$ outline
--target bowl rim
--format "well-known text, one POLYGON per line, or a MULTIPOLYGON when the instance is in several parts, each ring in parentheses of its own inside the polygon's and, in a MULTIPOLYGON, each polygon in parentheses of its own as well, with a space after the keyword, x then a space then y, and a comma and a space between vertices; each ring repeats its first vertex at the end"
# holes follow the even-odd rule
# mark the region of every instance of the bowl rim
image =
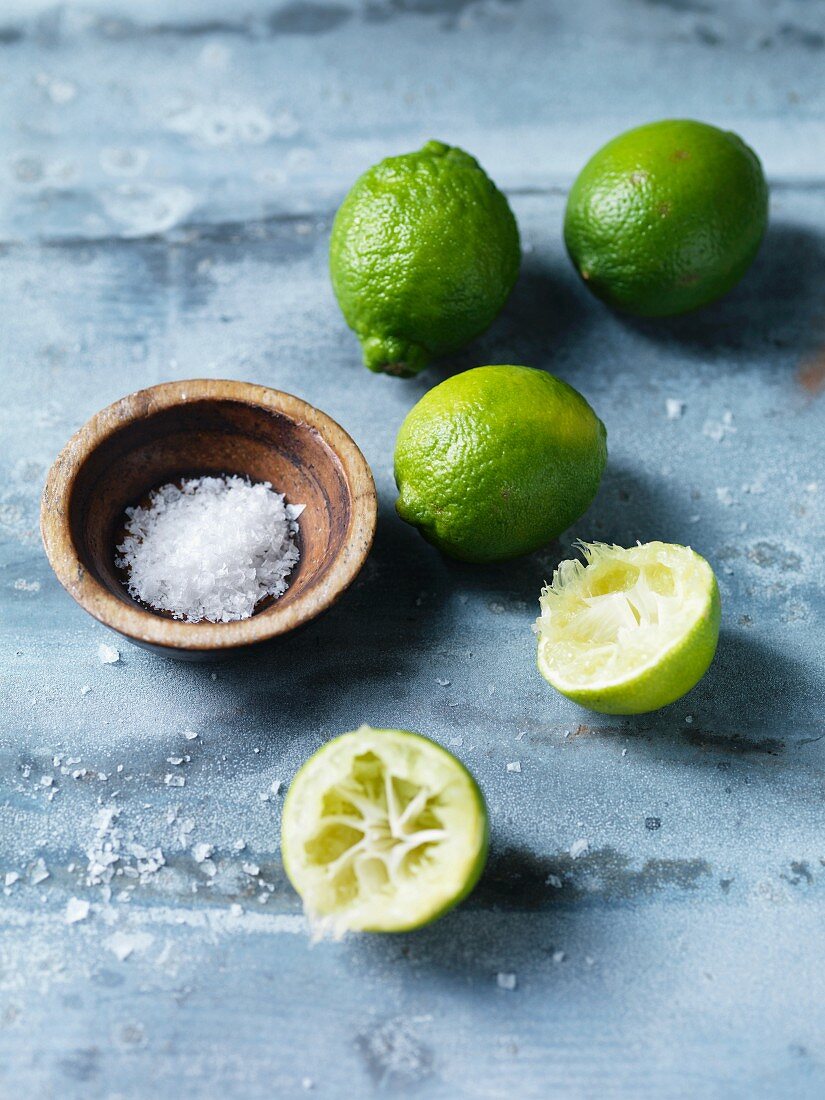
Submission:
POLYGON ((294 395, 257 384, 233 380, 193 379, 163 383, 128 394, 94 414, 67 442, 49 469, 41 501, 40 526, 46 557, 61 584, 84 610, 108 627, 139 644, 189 652, 216 652, 255 644, 283 635, 317 616, 333 604, 354 580, 370 552, 377 521, 377 498, 373 476, 364 455, 346 431, 327 414, 294 395), (229 623, 190 623, 163 617, 118 598, 86 569, 75 546, 70 519, 70 503, 78 475, 91 454, 126 426, 165 410, 206 400, 236 402, 278 413, 316 432, 339 460, 352 497, 352 511, 342 547, 320 584, 282 608, 276 601, 266 612, 229 623))

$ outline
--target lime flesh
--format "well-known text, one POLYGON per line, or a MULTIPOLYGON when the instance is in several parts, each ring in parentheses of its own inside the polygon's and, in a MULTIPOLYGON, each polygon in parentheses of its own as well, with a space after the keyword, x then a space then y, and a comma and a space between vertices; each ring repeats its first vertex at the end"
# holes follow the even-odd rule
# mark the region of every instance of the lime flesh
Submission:
POLYGON ((337 934, 349 931, 396 932, 421 927, 442 914, 471 892, 484 866, 488 843, 488 822, 484 799, 472 777, 457 759, 426 737, 405 731, 364 727, 330 741, 306 762, 289 788, 282 817, 282 855, 286 873, 298 893, 311 920, 337 934))
POLYGON ((686 546, 653 542, 627 549, 601 544, 580 544, 586 561, 570 560, 562 562, 540 597, 541 614, 537 622, 539 671, 551 685, 568 698, 595 711, 614 714, 637 714, 657 709, 678 700, 702 678, 713 658, 719 637, 720 601, 716 579, 708 562, 686 546))

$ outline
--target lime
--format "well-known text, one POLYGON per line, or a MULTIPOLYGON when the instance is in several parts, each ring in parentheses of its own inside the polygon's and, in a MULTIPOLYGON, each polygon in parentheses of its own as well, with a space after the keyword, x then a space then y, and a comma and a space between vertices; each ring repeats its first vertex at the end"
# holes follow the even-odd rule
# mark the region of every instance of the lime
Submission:
POLYGON ((372 370, 405 377, 417 374, 432 357, 454 351, 485 330, 503 306, 516 280, 520 264, 520 241, 516 223, 507 201, 474 158, 462 150, 431 140, 420 151, 385 159, 362 175, 351 189, 337 213, 332 230, 330 268, 334 291, 346 320, 361 341, 365 365, 372 370))
POLYGON ((706 561, 687 546, 653 542, 626 549, 602 544, 579 544, 586 561, 563 560, 540 597, 541 615, 536 624, 539 670, 551 685, 568 698, 595 711, 612 714, 636 714, 654 710, 674 702, 690 690, 707 671, 717 647, 720 618, 720 597, 714 573, 706 561))
POLYGON ((612 306, 641 316, 662 316, 682 313, 707 304, 725 294, 739 281, 755 257, 766 228, 768 212, 768 189, 758 157, 737 135, 697 121, 665 120, 635 128, 613 139, 592 157, 575 181, 568 197, 564 229, 565 242, 573 263, 590 290, 612 306))
POLYGON ((548 543, 582 515, 597 491, 607 454, 605 428, 584 398, 575 389, 546 372, 516 365, 496 365, 476 368, 451 377, 425 394, 407 415, 398 433, 395 450, 395 477, 399 492, 396 508, 401 518, 419 528, 424 537, 450 556, 473 562, 502 560, 530 552, 548 543))
POLYGON ((488 823, 484 798, 472 777, 458 760, 434 742, 418 734, 392 729, 375 729, 365 725, 328 743, 307 760, 293 781, 285 800, 282 822, 282 855, 287 875, 302 898, 307 915, 338 933, 346 931, 396 932, 414 929, 431 922, 466 896, 477 881, 485 863, 488 843, 488 823))

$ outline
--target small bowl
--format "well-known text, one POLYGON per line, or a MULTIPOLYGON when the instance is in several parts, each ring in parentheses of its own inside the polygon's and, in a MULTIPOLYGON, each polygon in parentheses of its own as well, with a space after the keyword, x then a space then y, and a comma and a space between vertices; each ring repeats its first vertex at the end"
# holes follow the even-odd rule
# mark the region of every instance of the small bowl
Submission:
POLYGON ((184 660, 217 656, 280 636, 315 618, 337 600, 360 571, 370 550, 376 525, 377 503, 373 479, 367 461, 349 435, 327 415, 294 396, 254 384, 220 380, 193 380, 162 384, 128 395, 94 415, 67 443, 49 472, 41 504, 41 531, 48 559, 61 584, 88 613, 132 642, 184 660), (115 565, 115 545, 126 507, 140 502, 150 490, 181 477, 223 474, 246 476, 255 481, 267 481, 291 503, 306 505, 299 521, 300 560, 291 573, 285 594, 247 619, 228 623, 188 623, 154 612, 130 598, 115 565))

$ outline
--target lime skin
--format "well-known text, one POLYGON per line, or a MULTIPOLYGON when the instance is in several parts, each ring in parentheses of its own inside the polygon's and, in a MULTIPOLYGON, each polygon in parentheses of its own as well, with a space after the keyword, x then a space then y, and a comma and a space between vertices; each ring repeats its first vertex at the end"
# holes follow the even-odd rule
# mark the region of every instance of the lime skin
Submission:
POLYGON ((334 219, 330 248, 330 270, 334 292, 346 320, 361 341, 364 363, 370 370, 407 378, 420 372, 432 357, 454 352, 486 329, 501 309, 516 282, 521 256, 518 228, 506 199, 472 156, 462 150, 431 140, 419 151, 385 159, 362 175, 349 192, 334 219))
POLYGON ((400 518, 417 527, 425 538, 449 556, 471 562, 493 562, 529 553, 549 543, 583 514, 596 494, 607 456, 606 429, 587 402, 573 387, 543 371, 512 364, 479 367, 451 377, 425 394, 405 418, 398 434, 395 450, 395 477, 399 492, 396 508, 400 518))
MULTIPOLYGON (((452 777, 452 799, 459 802, 466 827, 468 847, 457 864, 446 869, 438 891, 418 889, 413 903, 409 895, 401 907, 379 893, 372 902, 354 912, 343 911, 336 914, 339 930, 379 933, 410 932, 431 924, 457 905, 471 893, 483 872, 488 854, 490 835, 488 810, 483 795, 474 778, 459 760, 433 740, 410 730, 362 728, 339 736, 320 748, 303 765, 290 785, 283 807, 281 845, 284 868, 290 881, 303 900, 308 911, 312 913, 313 876, 308 875, 303 850, 307 835, 318 827, 313 808, 319 792, 335 783, 338 756, 347 751, 386 753, 390 760, 423 754, 452 777)), ((323 918, 331 914, 318 911, 315 916, 323 918)))
POLYGON ((654 317, 681 314, 701 307, 725 295, 744 275, 758 252, 768 221, 768 189, 758 156, 735 134, 695 120, 664 120, 626 131, 601 148, 584 167, 569 192, 564 225, 565 244, 573 264, 588 288, 611 307, 640 316, 654 317))

